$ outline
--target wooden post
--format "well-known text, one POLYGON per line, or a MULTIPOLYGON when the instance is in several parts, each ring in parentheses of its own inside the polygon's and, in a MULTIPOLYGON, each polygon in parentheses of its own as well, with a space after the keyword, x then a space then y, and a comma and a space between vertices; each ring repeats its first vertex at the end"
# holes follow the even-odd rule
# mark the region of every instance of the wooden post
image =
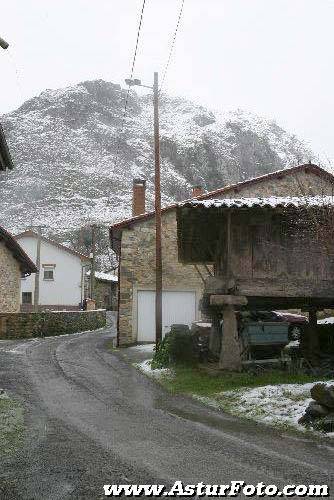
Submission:
POLYGON ((218 315, 214 315, 212 318, 212 323, 209 341, 209 350, 215 355, 219 356, 221 349, 221 341, 220 320, 218 316, 218 315))
MULTIPOLYGON (((237 297, 226 295, 223 301, 223 320, 221 348, 220 354, 219 367, 222 369, 232 371, 241 371, 242 367, 241 355, 238 334, 237 321, 234 304, 246 304, 247 300, 246 297, 237 297)), ((226 232, 226 259, 224 272, 226 279, 226 293, 228 293, 228 284, 233 274, 231 264, 231 254, 232 250, 231 245, 231 212, 229 209, 227 213, 226 232)))
POLYGON ((92 242, 91 246, 92 250, 91 266, 90 281, 90 298, 93 299, 95 298, 95 270, 96 250, 96 227, 94 223, 91 227, 92 233, 92 242))
POLYGON ((315 361, 317 360, 317 356, 319 352, 319 340, 317 330, 317 310, 315 309, 310 309, 309 312, 308 338, 308 350, 309 356, 311 360, 315 361))
POLYGON ((38 235, 37 240, 36 261, 36 265, 37 271, 35 274, 34 299, 34 310, 36 313, 39 309, 39 301, 40 279, 40 271, 41 249, 41 226, 37 226, 37 233, 38 235))
POLYGON ((154 74, 153 98, 154 106, 154 133, 155 155, 155 216, 156 238, 156 285, 155 308, 156 343, 157 345, 162 339, 162 260, 161 237, 161 205, 160 156, 159 133, 159 99, 158 74, 156 71, 154 74))
MULTIPOLYGON (((230 210, 228 210, 227 215, 227 222, 226 243, 226 268, 225 272, 228 282, 228 279, 232 276, 231 261, 231 214, 230 210)), ((228 292, 228 290, 225 291, 228 292)))

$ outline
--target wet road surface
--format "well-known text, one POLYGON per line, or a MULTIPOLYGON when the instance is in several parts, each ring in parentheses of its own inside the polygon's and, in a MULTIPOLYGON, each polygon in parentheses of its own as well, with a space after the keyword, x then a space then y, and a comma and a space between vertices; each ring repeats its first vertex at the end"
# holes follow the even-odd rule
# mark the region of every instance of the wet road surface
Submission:
POLYGON ((25 407, 27 434, 26 444, 15 456, 4 459, 1 465, 0 480, 2 498, 11 499, 37 500, 98 499, 103 498, 103 485, 112 483, 171 484, 177 480, 192 483, 226 484, 232 480, 241 480, 253 484, 260 482, 277 485, 314 483, 334 485, 334 448, 328 444, 307 438, 292 436, 215 411, 187 398, 171 396, 108 349, 112 331, 107 331, 22 342, 0 343, 0 385, 18 398, 25 407))

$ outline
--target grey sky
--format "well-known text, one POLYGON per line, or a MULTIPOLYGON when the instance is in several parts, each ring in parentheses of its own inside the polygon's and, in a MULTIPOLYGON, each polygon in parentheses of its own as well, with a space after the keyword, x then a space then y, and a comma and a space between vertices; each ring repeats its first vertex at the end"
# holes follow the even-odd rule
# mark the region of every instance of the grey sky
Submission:
MULTIPOLYGON (((185 0, 184 13, 165 87, 168 92, 185 96, 212 108, 225 109, 242 108, 276 120, 279 124, 309 142, 314 150, 334 159, 334 143, 332 139, 332 119, 334 112, 333 26, 334 20, 334 0, 185 0)), ((1 84, 0 113, 9 111, 46 88, 64 87, 84 80, 100 78, 121 83, 129 74, 135 39, 141 0, 9 0, 1 5, 0 33, 11 45, 8 51, 0 51, 1 84)), ((135 74, 149 84, 154 70, 162 71, 166 60, 181 0, 147 0, 135 74)))

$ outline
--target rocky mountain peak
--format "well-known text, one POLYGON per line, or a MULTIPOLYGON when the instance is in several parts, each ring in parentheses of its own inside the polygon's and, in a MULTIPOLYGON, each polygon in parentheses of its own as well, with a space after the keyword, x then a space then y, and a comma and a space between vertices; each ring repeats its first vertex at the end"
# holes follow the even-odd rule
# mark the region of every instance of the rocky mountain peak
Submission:
MULTIPOLYGON (((132 178, 143 177, 147 179, 148 203, 152 202, 154 164, 153 157, 153 111, 151 95, 138 96, 132 89, 129 93, 127 111, 123 124, 124 103, 127 91, 117 84, 95 79, 57 90, 45 90, 38 96, 28 100, 16 110, 1 118, 15 165, 15 170, 0 174, 0 187, 3 199, 0 223, 14 232, 23 230, 32 223, 45 225, 47 233, 69 242, 78 228, 90 222, 110 222, 130 215, 132 178)), ((192 184, 202 184, 207 191, 227 184, 314 159, 314 155, 306 145, 273 122, 240 110, 227 113, 211 110, 182 98, 176 98, 163 94, 160 103, 162 190, 164 203, 187 198, 192 184)))

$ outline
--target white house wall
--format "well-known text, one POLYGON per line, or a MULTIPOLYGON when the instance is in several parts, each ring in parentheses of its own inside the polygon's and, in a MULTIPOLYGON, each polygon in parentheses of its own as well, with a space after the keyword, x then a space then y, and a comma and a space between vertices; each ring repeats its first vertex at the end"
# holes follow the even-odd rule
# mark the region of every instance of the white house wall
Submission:
MULTIPOLYGON (((39 305, 69 305, 78 306, 81 299, 82 262, 80 258, 56 246, 42 240, 41 242, 40 265, 40 279, 39 305), (54 272, 54 281, 50 280, 43 280, 43 265, 51 264, 55 265, 54 272)), ((23 236, 18 239, 20 244, 32 260, 36 263, 37 245, 37 238, 30 236, 23 236)), ((34 294, 35 276, 34 274, 22 280, 21 292, 32 292, 32 303, 34 294)))

